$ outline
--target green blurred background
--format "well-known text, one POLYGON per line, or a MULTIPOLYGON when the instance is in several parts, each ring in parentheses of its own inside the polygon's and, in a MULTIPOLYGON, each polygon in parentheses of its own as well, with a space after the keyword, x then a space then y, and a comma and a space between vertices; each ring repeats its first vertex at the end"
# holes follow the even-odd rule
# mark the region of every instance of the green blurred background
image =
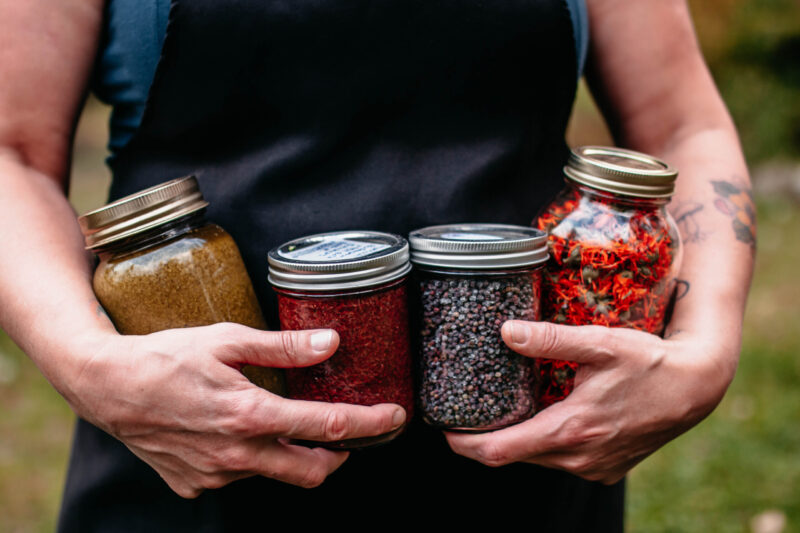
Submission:
MULTIPOLYGON (((739 372, 722 404, 708 419, 640 464, 629 477, 627 521, 630 532, 742 532, 771 533, 800 531, 800 281, 800 145, 800 0, 694 0, 690 3, 705 56, 739 129, 752 174, 759 213, 759 243, 755 277, 746 316, 744 341, 739 372)), ((0 332, 0 532, 48 532, 54 529, 63 482, 74 415, 9 338, 0 332)), ((108 109, 90 99, 77 133, 70 198, 78 213, 102 205, 109 179, 104 164, 108 109)), ((611 143, 589 95, 581 88, 568 137, 571 145, 611 143)))

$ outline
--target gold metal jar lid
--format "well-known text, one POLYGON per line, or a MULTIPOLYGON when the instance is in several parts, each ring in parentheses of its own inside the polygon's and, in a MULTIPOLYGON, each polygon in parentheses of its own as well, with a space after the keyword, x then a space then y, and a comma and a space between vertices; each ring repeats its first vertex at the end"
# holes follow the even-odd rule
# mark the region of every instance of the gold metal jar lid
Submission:
POLYGON ((647 198, 668 198, 673 194, 678 171, 662 161, 646 154, 621 148, 596 146, 583 146, 572 150, 567 164, 564 168, 565 175, 571 180, 599 190, 629 196, 647 198))
POLYGON ((151 229, 165 223, 202 209, 210 205, 204 199, 194 176, 187 176, 169 181, 125 197, 77 217, 85 239, 86 249, 95 250, 111 243, 151 229))

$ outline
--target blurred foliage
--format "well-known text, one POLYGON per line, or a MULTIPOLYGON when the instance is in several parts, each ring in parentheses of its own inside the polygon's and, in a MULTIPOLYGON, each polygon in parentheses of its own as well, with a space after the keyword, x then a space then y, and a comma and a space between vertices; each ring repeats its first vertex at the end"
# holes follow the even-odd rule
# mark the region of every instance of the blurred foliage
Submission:
POLYGON ((800 0, 689 0, 700 42, 712 73, 737 125, 748 161, 753 164, 772 159, 797 159, 800 155, 800 0))

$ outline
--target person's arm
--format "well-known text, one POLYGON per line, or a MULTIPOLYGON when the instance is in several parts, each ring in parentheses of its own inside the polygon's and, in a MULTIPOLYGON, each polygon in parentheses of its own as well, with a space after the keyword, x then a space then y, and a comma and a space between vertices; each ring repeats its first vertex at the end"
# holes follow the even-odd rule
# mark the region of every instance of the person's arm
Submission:
POLYGON ((683 0, 588 0, 591 34, 589 83, 619 145, 656 155, 679 169, 678 187, 670 208, 679 225, 685 250, 673 317, 666 330, 664 339, 638 331, 590 326, 573 327, 515 321, 504 324, 503 338, 512 349, 527 356, 544 356, 580 362, 575 391, 565 400, 546 409, 527 422, 496 432, 479 435, 447 435, 454 451, 493 466, 522 460, 568 471, 588 479, 612 484, 645 457, 707 416, 722 398, 736 371, 740 346, 743 312, 751 278, 755 241, 755 218, 747 171, 734 126, 718 94, 698 48, 687 7, 683 0))
POLYGON ((73 132, 97 46, 102 19, 103 0, 25 0, 0 0, 0 137, 0 324, 30 357, 77 414, 116 437, 154 468, 180 496, 195 497, 206 488, 219 487, 244 476, 261 475, 308 487, 318 485, 348 457, 346 453, 289 445, 286 439, 328 441, 383 434, 401 425, 406 414, 395 404, 367 407, 286 400, 254 386, 238 371, 244 363, 283 367, 311 365, 333 354, 339 340, 330 330, 299 332, 263 332, 233 324, 167 331, 145 336, 120 336, 102 311, 91 290, 92 271, 74 213, 65 197, 73 132))

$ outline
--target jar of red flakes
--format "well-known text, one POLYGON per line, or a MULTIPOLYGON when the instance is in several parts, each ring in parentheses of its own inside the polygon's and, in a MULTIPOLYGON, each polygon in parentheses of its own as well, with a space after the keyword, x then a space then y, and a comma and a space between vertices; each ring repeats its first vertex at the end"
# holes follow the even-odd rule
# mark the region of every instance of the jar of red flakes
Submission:
POLYGON ((497 224, 453 224, 427 227, 413 232, 409 235, 419 300, 419 407, 425 422, 432 426, 453 431, 478 432, 498 429, 529 419, 535 412, 536 369, 534 360, 514 352, 504 343, 500 331, 503 324, 512 319, 534 321, 540 319, 540 295, 543 266, 548 257, 545 233, 529 227, 497 224))
MULTIPOLYGON (((543 319, 559 324, 627 327, 659 335, 664 331, 666 313, 681 260, 681 244, 676 224, 665 208, 673 193, 677 171, 658 159, 635 151, 609 147, 585 146, 573 150, 564 169, 566 186, 539 215, 532 225, 547 232, 550 254, 543 285, 543 319)), ((571 392, 576 368, 574 363, 539 358, 540 384, 537 403, 540 409, 563 399, 571 392)))
MULTIPOLYGON (((406 421, 410 420, 413 410, 412 364, 408 323, 407 278, 410 270, 408 242, 400 236, 372 231, 346 231, 313 235, 290 241, 269 252, 269 279, 277 293, 281 328, 285 330, 328 328, 336 330, 340 339, 338 350, 327 360, 311 367, 291 369, 286 372, 288 394, 294 399, 369 405, 384 403, 397 403, 406 410, 406 421)), ((404 426, 386 434, 374 437, 315 444, 336 449, 356 449, 387 442, 402 432, 404 426)))

